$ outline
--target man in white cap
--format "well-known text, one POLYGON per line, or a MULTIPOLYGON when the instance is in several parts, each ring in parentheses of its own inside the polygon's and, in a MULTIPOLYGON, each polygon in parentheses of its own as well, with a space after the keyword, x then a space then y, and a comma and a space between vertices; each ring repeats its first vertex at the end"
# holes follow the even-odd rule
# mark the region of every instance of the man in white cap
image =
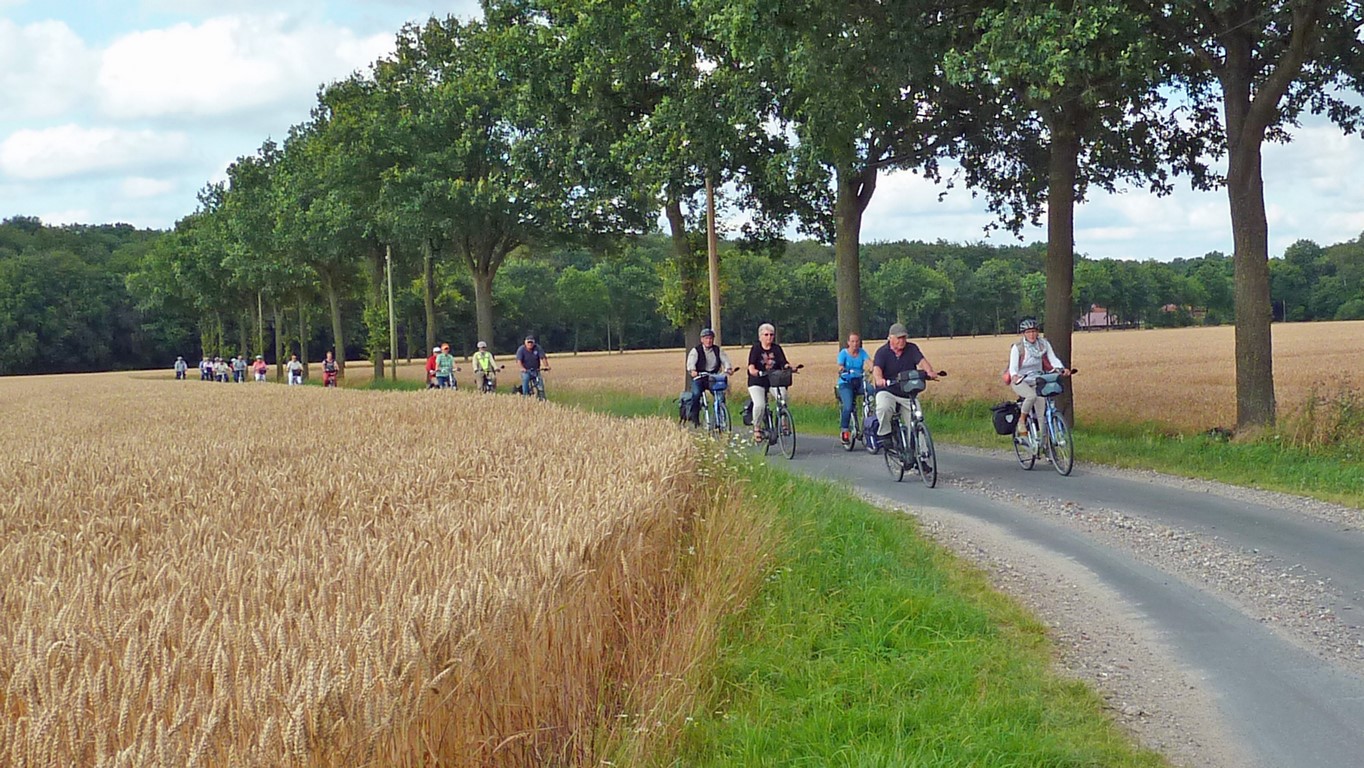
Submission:
POLYGON ((494 357, 488 350, 488 344, 481 340, 477 342, 477 350, 472 358, 477 390, 483 392, 491 391, 495 387, 496 365, 494 357))
POLYGON ((897 383, 897 377, 902 372, 916 370, 922 371, 927 379, 936 380, 938 376, 935 369, 925 358, 917 345, 908 341, 908 331, 904 325, 896 322, 889 329, 887 344, 878 349, 873 360, 873 375, 876 388, 876 411, 878 422, 878 441, 884 443, 889 440, 893 413, 900 407, 902 421, 908 418, 908 408, 912 400, 903 394, 897 383))

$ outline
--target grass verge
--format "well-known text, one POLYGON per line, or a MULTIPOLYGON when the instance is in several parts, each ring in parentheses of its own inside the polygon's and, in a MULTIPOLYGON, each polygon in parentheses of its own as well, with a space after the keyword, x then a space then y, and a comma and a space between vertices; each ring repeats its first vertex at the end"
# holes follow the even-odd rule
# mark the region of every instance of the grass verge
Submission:
POLYGON ((695 766, 829 765, 834 766, 1164 766, 1161 756, 1133 747, 1104 713, 1099 698, 1083 684, 1060 679, 1049 671, 1050 650, 1043 627, 1013 602, 992 590, 982 574, 921 537, 911 518, 875 509, 831 485, 760 466, 744 470, 751 496, 771 511, 780 545, 764 585, 746 611, 730 622, 723 635, 710 696, 685 730, 677 753, 661 764, 695 766))
MULTIPOLYGON (((1154 470, 1173 475, 1218 481, 1235 485, 1291 493, 1364 508, 1364 451, 1357 443, 1322 447, 1297 447, 1272 434, 1251 441, 1231 441, 1203 434, 1183 435, 1158 424, 1082 423, 1076 433, 1077 463, 1096 463, 1125 468, 1154 470)), ((990 425, 989 403, 929 401, 925 403, 928 422, 938 442, 1007 450, 1008 441, 994 433, 990 425)), ((676 419, 676 402, 664 399, 599 392, 558 391, 553 397, 556 401, 622 416, 657 415, 676 419)), ((792 407, 798 431, 808 434, 835 435, 838 424, 837 404, 817 405, 798 403, 792 407)), ((739 407, 731 406, 737 430, 739 407)))

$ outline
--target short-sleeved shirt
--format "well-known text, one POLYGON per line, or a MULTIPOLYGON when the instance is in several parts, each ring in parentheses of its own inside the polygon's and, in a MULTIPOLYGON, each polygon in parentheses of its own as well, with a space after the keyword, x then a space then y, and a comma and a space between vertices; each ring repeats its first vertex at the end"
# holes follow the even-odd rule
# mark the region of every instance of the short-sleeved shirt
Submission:
MULTIPOLYGON (((894 382, 900 372, 915 370, 924 357, 917 345, 909 341, 902 352, 897 356, 888 343, 878 349, 873 360, 873 365, 881 369, 883 377, 890 382, 894 382)), ((895 395, 896 390, 893 386, 888 389, 895 395)))
POLYGON ((853 355, 845 348, 838 353, 837 364, 847 370, 840 374, 840 381, 852 381, 861 379, 866 365, 870 358, 865 348, 859 348, 857 355, 853 355))
POLYGON ((534 349, 529 349, 523 345, 517 349, 516 356, 517 361, 524 369, 534 371, 540 370, 541 362, 546 356, 537 343, 534 349))
POLYGON ((489 352, 485 351, 479 351, 474 354, 472 358, 476 371, 490 372, 494 370, 495 362, 493 355, 489 352))
MULTIPOLYGON (((755 343, 751 348, 747 364, 755 367, 764 374, 775 370, 784 369, 789 365, 781 345, 773 342, 771 349, 764 350, 761 343, 755 343)), ((756 377, 750 374, 748 378, 748 386, 755 386, 768 387, 768 380, 765 375, 756 377)))
POLYGON ((448 377, 452 375, 455 362, 454 356, 444 352, 437 356, 436 363, 436 371, 438 376, 444 377, 448 377))

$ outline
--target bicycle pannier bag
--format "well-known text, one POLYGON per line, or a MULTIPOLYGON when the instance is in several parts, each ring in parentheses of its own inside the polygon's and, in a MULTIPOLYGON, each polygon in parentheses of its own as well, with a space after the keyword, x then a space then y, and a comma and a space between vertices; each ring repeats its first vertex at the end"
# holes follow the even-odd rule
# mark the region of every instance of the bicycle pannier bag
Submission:
POLYGON ((742 421, 745 426, 753 426, 753 403, 750 399, 744 406, 742 412, 742 421))
POLYGON ((877 416, 873 414, 868 414, 863 421, 863 434, 868 436, 874 445, 876 440, 876 436, 879 429, 879 420, 877 416))
POLYGON ((685 422, 692 419, 693 400, 692 393, 689 391, 683 393, 679 398, 679 422, 685 422))
POLYGON ((772 371, 767 374, 770 387, 787 387, 791 386, 793 377, 791 370, 782 369, 772 371))
POLYGON ((991 407, 993 424, 997 434, 1008 435, 1014 433, 1020 414, 1020 407, 1016 401, 1006 401, 991 407))

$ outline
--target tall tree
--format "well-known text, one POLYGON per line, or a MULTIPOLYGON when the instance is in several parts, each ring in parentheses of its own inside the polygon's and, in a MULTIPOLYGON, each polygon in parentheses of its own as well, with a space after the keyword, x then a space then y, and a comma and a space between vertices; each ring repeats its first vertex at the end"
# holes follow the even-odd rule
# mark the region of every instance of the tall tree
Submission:
POLYGON ((1140 4, 1161 38, 1177 44, 1181 58, 1181 74, 1189 96, 1209 113, 1220 108, 1227 160, 1226 185, 1231 216, 1234 257, 1237 426, 1243 428, 1272 425, 1276 415, 1273 375, 1268 227, 1264 198, 1261 149, 1265 140, 1287 140, 1289 130, 1305 112, 1324 114, 1347 131, 1358 129, 1363 111, 1345 92, 1364 92, 1364 50, 1359 33, 1364 24, 1364 5, 1354 0, 1176 0, 1172 2, 1141 0, 1140 4))
POLYGON ((790 193, 778 199, 800 215, 803 230, 834 246, 839 337, 863 332, 860 245, 862 220, 883 171, 913 169, 935 178, 939 160, 973 124, 977 106, 975 96, 942 78, 941 59, 959 33, 970 32, 971 5, 932 0, 888 4, 874 0, 799 0, 777 3, 756 0, 736 0, 724 3, 716 29, 771 98, 771 116, 797 140, 788 160, 790 193))

